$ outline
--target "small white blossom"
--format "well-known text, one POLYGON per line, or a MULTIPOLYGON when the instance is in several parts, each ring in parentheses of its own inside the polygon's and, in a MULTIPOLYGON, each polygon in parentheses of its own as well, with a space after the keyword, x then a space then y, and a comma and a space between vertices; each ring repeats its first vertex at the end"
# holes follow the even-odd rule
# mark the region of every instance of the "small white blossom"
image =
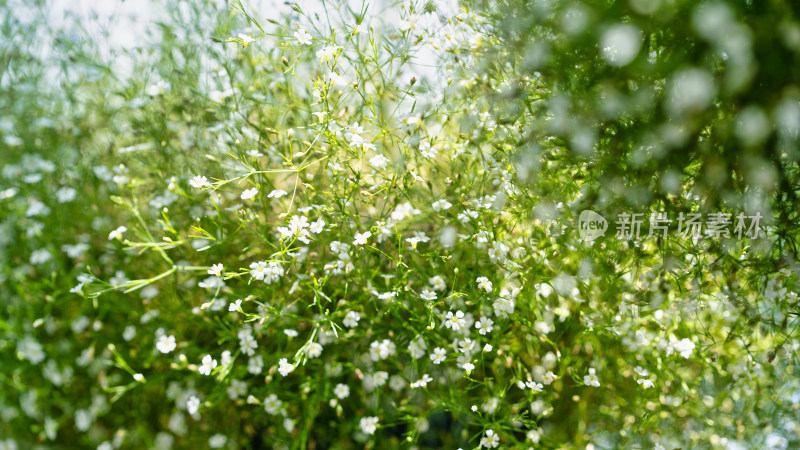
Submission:
POLYGON ((445 349, 440 347, 436 347, 430 355, 430 358, 434 364, 439 364, 445 360, 446 358, 446 353, 447 353, 445 349))
POLYGON ((201 366, 198 368, 198 372, 203 375, 210 375, 213 369, 217 367, 218 363, 217 360, 212 358, 210 354, 203 357, 201 366))
POLYGON ((646 389, 654 387, 654 383, 649 379, 637 379, 637 384, 641 385, 646 389))
POLYGON ((318 219, 318 220, 314 222, 310 225, 309 230, 313 233, 318 234, 323 231, 325 224, 325 223, 322 219, 318 219))
POLYGON ((492 290, 493 285, 491 281, 486 277, 479 277, 475 280, 478 284, 478 288, 485 290, 489 294, 492 290))
POLYGON ((223 264, 219 263, 217 264, 213 264, 210 269, 206 272, 210 275, 214 275, 218 276, 222 273, 223 269, 223 264))
POLYGON ((286 376, 290 373, 295 369, 295 365, 288 363, 287 359, 282 357, 279 361, 279 368, 278 370, 282 376, 286 376))
POLYGON ((156 346, 159 351, 164 354, 172 352, 176 347, 176 341, 175 336, 170 335, 170 336, 165 335, 161 335, 156 342, 156 346))
POLYGON ((478 321, 476 322, 475 327, 481 335, 485 335, 491 332, 493 328, 493 321, 487 317, 483 317, 478 321))
POLYGON ((431 301, 436 300, 438 296, 437 295, 433 290, 426 288, 424 288, 420 294, 420 297, 425 300, 431 301))
POLYGON ((376 169, 381 170, 387 167, 390 161, 390 160, 379 154, 372 157, 369 161, 369 165, 376 169))
POLYGON ((411 388, 423 388, 427 387, 427 384, 433 381, 432 377, 430 377, 427 373, 422 376, 422 378, 415 382, 410 385, 411 388))
POLYGON ((208 181, 207 177, 203 176, 196 176, 189 180, 189 185, 192 187, 200 189, 210 187, 211 185, 208 181))
POLYGON ((357 233, 355 234, 355 238, 353 242, 353 245, 364 245, 369 237, 373 236, 372 235, 370 231, 366 231, 363 233, 357 233))
POLYGON ((122 239, 123 235, 127 230, 127 227, 123 226, 121 226, 110 232, 108 236, 108 240, 118 240, 122 239))
POLYGON ((255 39, 248 35, 242 34, 238 34, 238 39, 242 41, 243 48, 247 46, 249 44, 255 41, 255 39))
POLYGON ((460 310, 454 313, 451 311, 446 314, 444 325, 448 328, 458 332, 464 324, 464 313, 460 310))
POLYGON ((316 358, 320 356, 322 352, 323 348, 323 346, 318 343, 314 342, 312 342, 308 344, 307 351, 306 351, 309 358, 316 358))
POLYGON ((337 50, 341 47, 332 44, 323 48, 316 52, 316 55, 322 64, 323 63, 331 61, 336 54, 337 50))
POLYGON ((188 400, 186 404, 187 410, 190 415, 193 415, 197 413, 200 405, 200 401, 199 398, 193 395, 188 400))
POLYGON ((486 431, 485 437, 482 438, 480 443, 482 447, 491 448, 497 448, 500 443, 499 435, 498 437, 493 430, 490 429, 486 431))
POLYGON ((273 393, 266 397, 263 403, 266 412, 271 415, 277 415, 280 411, 282 407, 283 403, 277 396, 277 395, 273 393))
POLYGON ((294 36, 297 40, 299 44, 304 45, 310 45, 312 40, 312 38, 310 34, 305 30, 301 28, 299 29, 294 34, 294 36))
POLYGON ((670 336, 670 341, 668 344, 666 351, 667 356, 669 356, 675 352, 679 353, 683 358, 688 359, 691 355, 695 348, 695 344, 691 340, 684 338, 679 341, 673 336, 670 336))
POLYGON ((359 425, 362 432, 366 434, 370 435, 374 434, 377 429, 377 425, 379 421, 378 417, 365 417, 360 419, 359 425))
POLYGON ((596 370, 594 368, 590 368, 588 371, 588 375, 584 376, 584 384, 587 386, 599 387, 600 383, 598 378, 596 374, 596 370))
POLYGON ((441 199, 432 203, 432 209, 437 212, 450 209, 452 206, 452 204, 446 200, 442 199, 441 199))
POLYGON ((350 390, 349 386, 345 385, 346 384, 338 383, 334 389, 334 395, 341 400, 342 399, 347 398, 350 394, 350 390))
POLYGON ((360 313, 353 311, 349 311, 346 315, 343 323, 346 327, 353 328, 357 326, 360 319, 360 313))
POLYGON ((242 191, 241 198, 242 200, 246 200, 250 199, 254 197, 259 193, 258 188, 254 187, 253 188, 242 191))
POLYGON ((228 311, 231 312, 237 311, 241 308, 242 300, 238 298, 235 302, 231 302, 228 307, 228 311))

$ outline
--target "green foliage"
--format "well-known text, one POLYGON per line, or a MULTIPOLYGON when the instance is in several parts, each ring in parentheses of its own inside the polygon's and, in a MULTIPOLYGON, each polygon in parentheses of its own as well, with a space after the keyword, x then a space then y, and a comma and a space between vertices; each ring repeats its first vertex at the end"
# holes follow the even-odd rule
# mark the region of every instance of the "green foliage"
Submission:
POLYGON ((797 337, 798 144, 800 101, 794 82, 800 43, 800 24, 789 2, 616 2, 403 2, 381 10, 368 3, 287 4, 265 12, 245 3, 182 2, 157 8, 153 46, 119 48, 67 20, 59 26, 42 19, 47 6, 2 2, 0 53, 0 293, 5 307, 0 315, 0 448, 528 448, 786 448, 800 442, 797 337), (590 209, 609 221, 605 235, 587 239, 581 214, 590 209), (624 236, 623 214, 642 213, 641 235, 624 236), (706 219, 702 233, 677 232, 691 213, 706 219), (729 214, 728 234, 709 233, 715 213, 729 214), (651 218, 663 211, 671 221, 668 233, 653 232, 651 218), (739 214, 752 226, 736 234, 739 214))

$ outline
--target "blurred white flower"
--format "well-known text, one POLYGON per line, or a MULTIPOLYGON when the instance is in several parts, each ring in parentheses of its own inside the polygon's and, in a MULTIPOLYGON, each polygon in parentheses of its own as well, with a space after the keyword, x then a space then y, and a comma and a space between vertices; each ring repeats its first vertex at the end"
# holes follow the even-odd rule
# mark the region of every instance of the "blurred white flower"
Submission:
POLYGON ((312 38, 310 34, 305 30, 301 28, 299 29, 294 34, 294 35, 300 45, 310 45, 312 41, 312 38))

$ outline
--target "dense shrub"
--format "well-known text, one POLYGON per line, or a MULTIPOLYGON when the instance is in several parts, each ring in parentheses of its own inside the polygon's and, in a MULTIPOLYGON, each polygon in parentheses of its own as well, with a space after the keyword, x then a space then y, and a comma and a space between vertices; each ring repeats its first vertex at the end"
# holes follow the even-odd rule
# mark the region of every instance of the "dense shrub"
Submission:
POLYGON ((0 448, 776 448, 798 446, 797 316, 798 144, 800 109, 796 80, 800 24, 789 2, 696 2, 631 0, 627 2, 530 1, 370 4, 308 2, 261 10, 240 2, 181 2, 152 6, 151 41, 121 48, 91 27, 42 19, 49 5, 3 2, 0 78, 0 293, 5 305, 0 320, 0 448), (585 227, 587 218, 609 226, 602 236, 585 227))

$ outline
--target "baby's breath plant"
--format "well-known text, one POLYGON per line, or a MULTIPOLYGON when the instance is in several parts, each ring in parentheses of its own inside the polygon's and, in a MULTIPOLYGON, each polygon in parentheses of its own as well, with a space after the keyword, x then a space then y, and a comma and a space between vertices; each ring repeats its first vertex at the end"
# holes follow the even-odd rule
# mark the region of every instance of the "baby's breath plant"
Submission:
POLYGON ((42 20, 49 4, 3 3, 1 80, 0 293, 6 305, 0 318, 0 448, 788 448, 799 443, 797 365, 797 145, 800 111, 791 77, 774 60, 795 61, 800 33, 795 11, 789 5, 734 2, 536 2, 308 2, 262 5, 238 1, 154 3, 146 40, 121 48, 93 28, 42 20), (730 215, 727 232, 691 231, 688 216, 730 215), (606 234, 590 240, 582 223, 595 215, 608 222, 606 234), (621 226, 642 212, 641 235, 621 226), (750 227, 734 229, 739 213, 750 227))

